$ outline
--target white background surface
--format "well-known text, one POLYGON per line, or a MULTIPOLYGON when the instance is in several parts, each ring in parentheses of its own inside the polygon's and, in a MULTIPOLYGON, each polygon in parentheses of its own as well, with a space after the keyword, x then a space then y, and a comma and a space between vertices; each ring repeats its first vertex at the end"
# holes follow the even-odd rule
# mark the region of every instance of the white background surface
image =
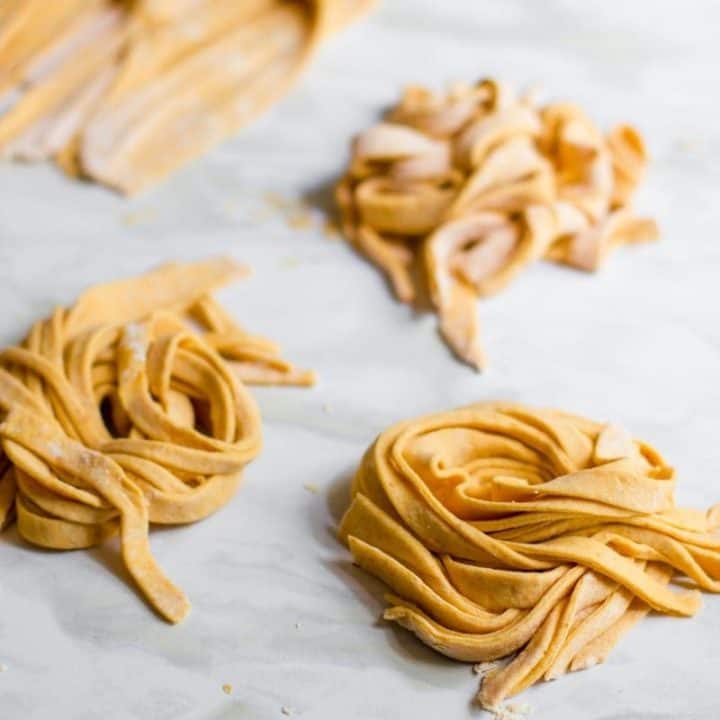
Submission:
MULTIPOLYGON (((406 632, 379 623, 381 587, 352 566, 331 531, 347 499, 346 478, 375 434, 398 418, 490 398, 514 399, 616 420, 660 448, 680 470, 679 502, 703 507, 720 498, 720 343, 718 263, 720 259, 720 102, 717 95, 719 5, 715 2, 387 0, 379 12, 328 45, 296 92, 253 127, 144 198, 126 201, 100 188, 73 183, 48 167, 0 166, 0 343, 12 342, 55 304, 69 302, 86 285, 139 272, 164 260, 228 253, 256 268, 254 279, 223 291, 222 298, 245 326, 281 341, 289 358, 318 371, 321 383, 313 390, 274 389, 257 392, 265 419, 266 450, 247 470, 245 486, 229 506, 197 526, 154 532, 152 542, 157 559, 195 603, 190 618, 177 628, 165 624, 137 597, 110 549, 59 554, 21 545, 13 529, 0 538, 0 663, 0 716, 5 720, 73 720, 281 718, 281 705, 306 719, 386 720, 475 717, 469 703, 476 684, 469 668, 428 651, 406 632), (577 100, 603 125, 629 120, 644 130, 654 161, 639 204, 660 219, 662 243, 623 251, 596 277, 541 263, 480 309, 491 366, 480 376, 454 361, 435 335, 433 317, 418 317, 392 300, 378 274, 343 245, 315 230, 294 230, 262 200, 268 190, 290 197, 317 192, 341 171, 350 135, 372 121, 405 83, 473 79, 490 73, 522 85, 541 81, 549 97, 577 100), (318 495, 302 488, 308 481, 321 487, 318 495)), ((520 700, 532 704, 534 718, 609 720, 709 719, 720 716, 720 601, 711 597, 695 619, 651 618, 631 632, 603 666, 530 689, 520 700)))

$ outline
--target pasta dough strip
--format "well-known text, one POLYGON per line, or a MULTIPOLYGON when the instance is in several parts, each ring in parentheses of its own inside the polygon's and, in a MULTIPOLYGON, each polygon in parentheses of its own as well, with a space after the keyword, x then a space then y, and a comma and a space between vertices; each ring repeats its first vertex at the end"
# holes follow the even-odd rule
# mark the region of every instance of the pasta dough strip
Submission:
POLYGON ((632 197, 643 176, 648 157, 639 133, 623 124, 604 136, 577 106, 561 102, 538 107, 531 96, 517 97, 509 88, 491 79, 472 86, 456 85, 446 95, 411 86, 381 122, 359 134, 354 141, 348 170, 335 189, 343 233, 351 244, 385 274, 398 300, 414 304, 427 284, 441 335, 459 359, 478 370, 486 365, 476 310, 476 299, 498 293, 514 281, 533 262, 545 258, 587 271, 596 271, 617 246, 656 239, 658 231, 654 221, 638 218, 631 209, 632 197))
POLYGON ((347 544, 356 562, 391 588, 384 617, 410 630, 429 646, 451 658, 467 662, 492 661, 518 653, 510 663, 486 676, 477 699, 486 708, 497 709, 505 699, 536 682, 602 662, 622 635, 651 609, 670 615, 691 616, 701 607, 698 589, 720 593, 720 546, 715 508, 705 513, 675 507, 675 472, 655 449, 614 425, 594 422, 562 412, 501 403, 485 403, 399 423, 383 432, 367 451, 352 482, 352 501, 339 527, 339 537, 347 544), (699 588, 677 592, 667 585, 676 574, 699 588))
POLYGON ((164 574, 149 551, 149 523, 189 523, 202 519, 229 501, 238 486, 242 471, 261 449, 260 416, 254 401, 231 365, 239 354, 261 382, 312 383, 313 374, 299 371, 279 357, 277 348, 246 333, 208 295, 213 290, 247 271, 226 258, 187 264, 168 264, 139 277, 98 286, 85 291, 71 309, 57 309, 48 320, 37 322, 21 345, 0 351, 0 529, 16 517, 19 534, 31 543, 54 549, 72 549, 92 546, 119 532, 123 559, 137 586, 161 616, 173 623, 183 620, 190 608, 189 600, 164 574), (261 361, 254 365, 252 353, 243 354, 244 344, 264 349, 261 361), (265 363, 272 365, 270 378, 265 363))
POLYGON ((68 174, 87 176, 125 193, 135 193, 157 183, 239 130, 289 91, 323 40, 370 9, 373 0, 205 0, 165 3, 154 0, 64 0, 49 11, 46 3, 35 0, 5 0, 0 18, 0 153, 25 160, 55 159, 68 174))

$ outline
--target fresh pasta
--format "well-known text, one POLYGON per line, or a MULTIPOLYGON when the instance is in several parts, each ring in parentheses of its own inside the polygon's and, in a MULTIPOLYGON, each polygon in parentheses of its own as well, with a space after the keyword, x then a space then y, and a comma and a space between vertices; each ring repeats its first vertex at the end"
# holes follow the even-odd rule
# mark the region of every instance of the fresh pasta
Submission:
POLYGON ((644 172, 648 157, 641 136, 631 127, 623 124, 604 136, 579 107, 561 102, 538 107, 532 95, 519 96, 493 79, 470 86, 455 86, 446 96, 411 86, 383 122, 359 134, 353 143, 351 164, 335 192, 347 241, 384 272, 400 302, 413 303, 427 295, 439 319, 439 331, 456 356, 478 370, 486 364, 476 312, 476 298, 491 296, 507 287, 529 264, 544 257, 586 271, 595 271, 616 246, 656 239, 658 232, 654 221, 636 217, 629 205, 644 172))
POLYGON ((367 10, 372 0, 172 0, 8 0, 0 5, 0 154, 23 160, 55 159, 68 174, 86 176, 130 195, 158 182, 237 131, 286 93, 323 39, 367 10))
POLYGON ((667 585, 677 575, 704 591, 720 592, 720 505, 706 512, 675 507, 675 473, 656 450, 615 425, 599 423, 555 410, 536 409, 514 404, 480 404, 396 424, 382 433, 366 452, 353 482, 351 504, 342 521, 339 533, 358 565, 390 586, 384 617, 414 632, 423 642, 448 657, 471 663, 510 658, 507 664, 495 668, 483 679, 477 700, 484 708, 497 709, 504 699, 543 679, 547 680, 603 662, 616 642, 650 610, 676 616, 691 616, 701 607, 698 589, 673 592, 667 585))
POLYGON ((248 270, 225 258, 185 264, 168 264, 141 276, 89 288, 71 308, 57 308, 48 319, 35 323, 21 344, 0 350, 0 529, 16 518, 18 533, 31 544, 59 550, 92 547, 119 533, 124 563, 137 586, 161 616, 173 623, 183 620, 190 607, 187 597, 164 574, 151 555, 148 534, 149 524, 183 524, 201 520, 228 502, 238 487, 243 469, 261 449, 261 423, 257 406, 244 384, 313 384, 314 374, 297 369, 282 359, 274 343, 243 331, 209 294, 248 270))

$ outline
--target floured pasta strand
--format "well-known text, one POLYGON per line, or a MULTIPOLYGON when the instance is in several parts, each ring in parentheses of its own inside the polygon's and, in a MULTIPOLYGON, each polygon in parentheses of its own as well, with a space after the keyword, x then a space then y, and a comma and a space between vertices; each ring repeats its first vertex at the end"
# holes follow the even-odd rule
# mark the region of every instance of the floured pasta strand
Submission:
POLYGON ((350 168, 335 190, 344 234, 354 247, 384 271, 399 301, 410 303, 417 299, 420 286, 428 285, 442 336, 460 359, 479 370, 485 363, 475 305, 476 298, 498 293, 531 263, 544 257, 584 270, 595 271, 617 245, 654 240, 659 233, 653 220, 637 218, 629 204, 646 168, 647 156, 643 141, 634 129, 623 124, 605 136, 575 105, 555 103, 539 108, 530 95, 519 97, 507 87, 490 79, 471 86, 456 85, 445 95, 411 86, 382 122, 354 138, 350 168))
POLYGON ((66 172, 93 178, 125 193, 134 193, 158 182, 237 131, 286 93, 323 39, 368 10, 373 0, 185 0, 167 3, 156 0, 89 0, 47 4, 36 0, 5 0, 0 15, 0 154, 23 160, 55 159, 66 172))
POLYGON ((199 521, 229 501, 237 488, 243 468, 261 451, 261 424, 258 410, 244 383, 311 385, 315 377, 285 362, 272 342, 250 335, 238 326, 209 293, 248 272, 230 260, 223 258, 185 264, 170 263, 141 276, 89 288, 70 309, 57 308, 49 318, 35 324, 20 345, 0 350, 0 529, 16 518, 19 535, 33 544, 54 549, 73 549, 93 546, 119 533, 124 564, 150 604, 169 622, 180 622, 189 611, 189 603, 182 591, 170 582, 151 556, 148 534, 150 523, 177 524, 199 521))
POLYGON ((412 631, 425 643, 450 658, 475 664, 515 656, 484 678, 477 700, 489 710, 536 682, 601 663, 622 635, 651 610, 670 615, 691 616, 701 607, 698 589, 672 591, 667 585, 675 575, 703 590, 720 593, 720 541, 717 506, 706 513, 675 507, 675 474, 656 450, 615 425, 599 423, 555 410, 536 409, 515 404, 485 403, 402 422, 383 432, 367 451, 353 480, 352 501, 338 529, 358 565, 390 586, 384 617, 412 631))

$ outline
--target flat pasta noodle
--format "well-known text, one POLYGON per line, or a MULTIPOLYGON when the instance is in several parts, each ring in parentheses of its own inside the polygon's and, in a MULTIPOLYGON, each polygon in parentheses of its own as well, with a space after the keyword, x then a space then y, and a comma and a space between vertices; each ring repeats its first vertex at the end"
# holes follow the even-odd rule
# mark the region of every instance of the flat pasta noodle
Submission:
POLYGON ((491 79, 470 86, 456 85, 445 94, 411 86, 380 123, 360 133, 354 140, 349 168, 335 189, 343 233, 351 244, 385 274, 399 301, 412 304, 425 296, 421 289, 427 285, 442 337, 460 360, 479 370, 485 365, 475 300, 498 293, 514 281, 532 262, 545 258, 586 271, 596 271, 617 246, 656 239, 659 233, 654 221, 635 216, 630 204, 647 166, 647 151, 637 130, 622 124, 604 136, 578 106, 560 102, 539 107, 531 95, 519 97, 509 88, 491 79))
POLYGON ((698 589, 676 591, 667 586, 675 575, 703 590, 720 593, 720 541, 717 506, 705 513, 675 507, 675 473, 658 452, 617 425, 595 422, 562 412, 501 403, 484 403, 399 423, 380 434, 364 456, 352 483, 352 501, 339 527, 339 537, 348 546, 357 564, 390 587, 384 618, 407 628, 432 648, 453 659, 475 663, 510 658, 508 663, 485 676, 476 700, 486 709, 497 709, 506 698, 543 679, 547 680, 603 662, 624 633, 650 611, 679 616, 693 616, 701 606, 698 589))
POLYGON ((173 3, 154 0, 72 0, 49 4, 37 0, 5 0, 0 17, 0 155, 26 160, 54 159, 68 174, 85 176, 130 195, 159 182, 248 124, 288 91, 324 39, 368 10, 374 0, 179 0, 173 3))
POLYGON ((311 385, 314 373, 299 370, 281 358, 275 345, 240 328, 209 293, 246 273, 247 269, 226 258, 189 263, 169 263, 138 277, 95 286, 84 292, 70 309, 57 308, 50 317, 35 324, 20 345, 0 350, 0 529, 16 518, 19 535, 35 545, 59 550, 92 547, 119 533, 123 560, 137 586, 160 615, 172 623, 181 621, 190 609, 188 598, 165 575, 151 555, 148 534, 150 524, 178 524, 199 521, 227 503, 236 492, 244 468, 261 449, 261 422, 258 410, 244 383, 311 385))

